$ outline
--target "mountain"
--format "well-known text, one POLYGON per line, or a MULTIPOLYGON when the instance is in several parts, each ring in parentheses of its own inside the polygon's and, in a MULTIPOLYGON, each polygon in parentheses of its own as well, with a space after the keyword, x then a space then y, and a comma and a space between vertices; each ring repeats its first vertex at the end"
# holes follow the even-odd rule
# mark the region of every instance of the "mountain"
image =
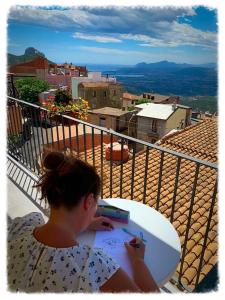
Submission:
MULTIPOLYGON (((45 57, 44 53, 43 53, 36 49, 32 47, 27 47, 23 55, 16 55, 8 53, 8 66, 10 66, 16 64, 22 63, 30 61, 34 59, 38 56, 40 56, 45 57)), ((54 63, 52 62, 48 60, 49 62, 50 63, 54 63)))
POLYGON ((117 80, 123 84, 126 91, 136 94, 140 94, 144 92, 152 92, 169 95, 192 96, 200 95, 203 96, 217 96, 217 90, 218 81, 217 76, 217 71, 215 64, 211 63, 198 65, 182 63, 182 64, 166 61, 162 61, 154 63, 148 63, 142 62, 130 67, 118 68, 116 71, 106 72, 117 77, 117 80))

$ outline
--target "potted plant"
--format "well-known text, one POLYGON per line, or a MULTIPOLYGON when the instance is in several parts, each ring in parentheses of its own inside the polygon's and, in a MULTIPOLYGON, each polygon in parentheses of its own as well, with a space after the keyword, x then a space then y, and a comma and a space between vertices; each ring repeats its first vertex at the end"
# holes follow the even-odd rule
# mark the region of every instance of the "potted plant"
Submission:
MULTIPOLYGON (((62 122, 62 118, 61 115, 65 115, 70 116, 77 119, 85 120, 87 119, 88 109, 89 109, 88 102, 83 99, 79 98, 76 100, 70 101, 66 104, 58 103, 55 101, 52 103, 46 103, 46 104, 42 106, 48 109, 48 117, 57 122, 60 123, 62 122)), ((70 120, 66 118, 64 118, 64 125, 69 126, 67 125, 77 124, 78 122, 74 120, 70 120)))

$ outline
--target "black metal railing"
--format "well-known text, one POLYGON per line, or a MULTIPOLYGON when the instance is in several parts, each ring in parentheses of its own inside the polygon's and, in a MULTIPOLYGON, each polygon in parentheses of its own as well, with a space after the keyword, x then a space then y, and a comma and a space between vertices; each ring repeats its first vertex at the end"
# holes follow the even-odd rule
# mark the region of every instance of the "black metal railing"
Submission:
POLYGON ((110 129, 91 124, 81 120, 62 115, 50 117, 46 109, 8 96, 7 118, 8 148, 8 154, 32 172, 38 176, 41 174, 41 157, 44 152, 54 150, 68 152, 95 165, 99 170, 104 183, 101 190, 101 198, 116 197, 138 200, 153 207, 165 215, 175 227, 180 235, 182 247, 181 260, 174 279, 179 287, 194 290, 207 272, 203 271, 209 262, 205 256, 207 250, 209 236, 214 229, 217 201, 217 165, 211 162, 206 161, 153 144, 121 134, 110 129), (210 198, 206 204, 208 205, 204 211, 204 216, 208 216, 203 226, 205 230, 199 243, 201 250, 197 256, 193 278, 187 276, 187 266, 190 262, 186 259, 190 253, 189 242, 193 224, 197 221, 193 217, 205 195, 210 198), (104 144, 109 144, 112 150, 114 142, 118 142, 122 145, 118 162, 113 159, 113 152, 110 150, 110 157, 106 160, 104 144), (183 215, 183 223, 179 224, 176 217, 186 205, 187 213, 183 215), (208 189, 201 189, 201 184, 207 179, 210 183, 208 189), (129 157, 125 161, 125 155, 128 148, 129 157), (167 188, 168 181, 173 183, 167 188), (182 231, 179 226, 185 226, 182 231), (165 195, 169 190, 169 194, 165 195))

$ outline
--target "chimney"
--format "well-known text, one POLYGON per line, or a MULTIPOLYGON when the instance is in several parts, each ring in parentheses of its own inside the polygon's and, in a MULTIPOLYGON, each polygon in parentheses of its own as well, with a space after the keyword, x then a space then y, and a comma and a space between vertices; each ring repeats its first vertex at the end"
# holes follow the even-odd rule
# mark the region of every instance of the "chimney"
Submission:
POLYGON ((175 111, 177 107, 176 103, 173 103, 172 106, 172 110, 175 111))

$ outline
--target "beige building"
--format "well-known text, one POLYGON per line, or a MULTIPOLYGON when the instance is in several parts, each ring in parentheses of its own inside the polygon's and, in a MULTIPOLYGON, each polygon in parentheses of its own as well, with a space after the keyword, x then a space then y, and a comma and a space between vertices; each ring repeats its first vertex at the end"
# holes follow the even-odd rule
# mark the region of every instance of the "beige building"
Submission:
POLYGON ((143 140, 153 143, 160 139, 172 130, 176 129, 177 130, 182 129, 191 124, 191 108, 186 106, 171 104, 166 105, 162 104, 146 103, 144 104, 136 105, 136 115, 132 119, 129 126, 129 132, 131 135, 143 140))
POLYGON ((123 104, 122 106, 124 110, 129 110, 129 108, 134 107, 136 105, 137 101, 138 101, 143 98, 142 95, 137 95, 129 93, 123 93, 123 104))
POLYGON ((127 131, 128 127, 128 125, 131 114, 132 113, 124 111, 121 109, 109 107, 102 107, 104 108, 90 110, 88 114, 88 118, 87 121, 93 124, 104 127, 110 129, 110 128, 118 132, 127 131))
POLYGON ((173 96, 163 95, 155 93, 143 93, 142 98, 150 100, 150 102, 158 104, 171 104, 175 103, 176 104, 180 103, 180 97, 178 96, 173 96))
POLYGON ((106 107, 122 108, 122 99, 123 87, 121 84, 112 82, 83 82, 78 84, 78 97, 80 97, 88 101, 91 109, 94 109, 106 107))

